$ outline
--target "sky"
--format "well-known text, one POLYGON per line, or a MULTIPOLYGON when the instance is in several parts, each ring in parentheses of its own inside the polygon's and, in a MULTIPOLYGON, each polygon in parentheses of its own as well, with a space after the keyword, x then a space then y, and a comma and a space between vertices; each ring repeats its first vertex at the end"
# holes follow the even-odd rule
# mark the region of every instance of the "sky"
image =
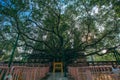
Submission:
POLYGON ((10 0, 0 0, 0 4, 4 5, 8 5, 5 3, 5 1, 9 3, 10 3, 10 0))
POLYGON ((6 4, 2 1, 4 0, 0 0, 0 6, 1 4, 4 5, 6 4))

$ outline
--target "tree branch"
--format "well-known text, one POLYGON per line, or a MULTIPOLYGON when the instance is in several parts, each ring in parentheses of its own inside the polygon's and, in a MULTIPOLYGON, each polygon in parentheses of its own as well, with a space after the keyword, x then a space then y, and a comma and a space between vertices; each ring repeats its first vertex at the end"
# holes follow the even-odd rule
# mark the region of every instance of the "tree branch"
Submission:
POLYGON ((115 49, 119 47, 120 47, 120 43, 119 45, 113 47, 101 49, 91 53, 84 55, 86 56, 95 55, 96 54, 100 56, 104 55, 109 52, 110 52, 115 49), (103 54, 99 54, 99 52, 103 51, 101 50, 107 50, 107 52, 103 54))

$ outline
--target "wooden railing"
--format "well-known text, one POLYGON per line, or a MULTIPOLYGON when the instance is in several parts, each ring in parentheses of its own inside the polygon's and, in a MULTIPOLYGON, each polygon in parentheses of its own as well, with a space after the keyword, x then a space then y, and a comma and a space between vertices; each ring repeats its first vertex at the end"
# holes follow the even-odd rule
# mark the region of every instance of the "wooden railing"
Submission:
POLYGON ((8 75, 10 71, 8 67, 2 66, 0 66, 0 80, 4 80, 5 75, 8 75))
POLYGON ((111 70, 112 70, 111 66, 91 66, 87 67, 68 67, 68 73, 76 80, 120 80, 120 76, 119 78, 118 75, 114 74, 113 75, 111 70))
POLYGON ((106 66, 110 65, 114 65, 112 64, 116 65, 117 64, 118 66, 118 62, 116 61, 83 61, 85 62, 80 61, 78 62, 69 64, 68 66, 101 66, 101 65, 103 66, 108 65, 106 66))
POLYGON ((14 66, 10 68, 9 68, 5 66, 0 66, 0 80, 39 80, 46 76, 46 75, 49 71, 49 67, 33 67, 19 66, 14 66), (10 79, 7 79, 8 78, 10 79))
MULTIPOLYGON (((86 61, 86 62, 80 62, 81 61, 78 62, 73 64, 68 64, 72 66, 78 66, 79 65, 79 66, 82 66, 83 65, 84 66, 84 65, 87 65, 87 66, 101 66, 101 65, 112 65, 112 64, 117 64, 118 62, 117 61, 86 61), (85 64, 83 65, 83 64, 85 64)), ((30 67, 48 66, 51 65, 51 63, 50 64, 47 63, 47 64, 42 64, 42 63, 33 63, 31 62, 30 64, 29 62, 14 62, 12 63, 12 66, 30 66, 30 67)), ((7 61, 6 62, 0 62, 0 66, 8 66, 8 62, 7 61)))

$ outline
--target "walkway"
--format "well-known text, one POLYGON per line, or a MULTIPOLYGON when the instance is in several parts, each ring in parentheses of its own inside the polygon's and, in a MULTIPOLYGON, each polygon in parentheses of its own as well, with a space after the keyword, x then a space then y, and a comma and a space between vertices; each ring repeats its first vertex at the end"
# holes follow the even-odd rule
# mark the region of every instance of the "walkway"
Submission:
POLYGON ((49 75, 47 79, 43 79, 46 80, 71 80, 69 79, 66 77, 64 77, 62 73, 49 73, 49 75))

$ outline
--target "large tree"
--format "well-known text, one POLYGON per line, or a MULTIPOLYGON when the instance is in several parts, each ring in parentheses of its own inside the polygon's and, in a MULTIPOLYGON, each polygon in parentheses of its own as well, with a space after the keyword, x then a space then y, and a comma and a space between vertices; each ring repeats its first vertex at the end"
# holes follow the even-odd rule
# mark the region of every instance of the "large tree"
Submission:
POLYGON ((120 1, 118 0, 66 0, 31 0, 33 1, 23 0, 16 1, 14 0, 1 0, 0 5, 0 46, 1 44, 0 49, 7 50, 9 50, 7 48, 11 49, 16 39, 18 33, 20 36, 17 47, 21 47, 24 49, 26 46, 28 50, 37 50, 44 53, 52 55, 53 57, 57 57, 68 60, 67 57, 72 58, 76 57, 76 54, 87 56, 96 54, 101 55, 102 51, 105 50, 107 51, 104 53, 108 53, 115 49, 119 47, 120 35, 120 26, 119 28, 120 22, 120 13, 119 15, 120 7, 119 8, 120 1))

